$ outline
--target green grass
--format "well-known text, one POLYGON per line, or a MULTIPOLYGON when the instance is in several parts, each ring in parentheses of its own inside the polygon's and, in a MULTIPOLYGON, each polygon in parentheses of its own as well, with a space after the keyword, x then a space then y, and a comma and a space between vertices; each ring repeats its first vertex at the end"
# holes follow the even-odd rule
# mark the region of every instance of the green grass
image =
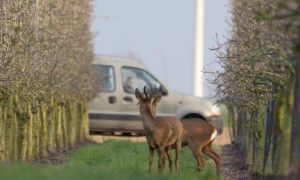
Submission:
MULTIPOLYGON (((164 175, 157 174, 157 154, 154 155, 153 172, 149 173, 147 172, 148 166, 148 147, 146 143, 136 143, 124 141, 107 141, 102 144, 91 144, 81 148, 71 154, 65 163, 60 165, 40 165, 24 163, 25 164, 13 163, 4 163, 0 164, 0 175, 1 179, 28 180, 40 179, 45 180, 50 179, 61 180, 92 179, 108 179, 112 180, 139 179, 170 179, 174 180, 178 179, 186 179, 190 180, 195 179, 217 179, 215 165, 212 160, 207 160, 207 157, 205 157, 206 164, 203 170, 199 173, 195 173, 196 163, 192 154, 188 148, 183 148, 180 155, 180 170, 179 174, 175 174, 175 167, 173 167, 173 172, 172 176, 169 172, 166 158, 166 167, 164 175)), ((173 153, 173 159, 175 157, 173 153)))

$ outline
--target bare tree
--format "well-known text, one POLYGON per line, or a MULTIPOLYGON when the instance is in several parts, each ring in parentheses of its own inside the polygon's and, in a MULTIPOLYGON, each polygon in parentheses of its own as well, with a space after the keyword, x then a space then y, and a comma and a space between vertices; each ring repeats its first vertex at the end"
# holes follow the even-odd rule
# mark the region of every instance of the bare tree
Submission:
MULTIPOLYGON (((299 133, 296 127, 292 126, 292 110, 296 115, 294 95, 296 91, 295 77, 299 76, 296 65, 299 54, 299 2, 295 0, 286 1, 282 0, 248 1, 243 0, 239 1, 232 1, 233 24, 232 37, 224 44, 218 44, 216 48, 213 48, 220 64, 224 70, 217 73, 217 77, 213 82, 217 88, 217 93, 220 98, 220 102, 227 104, 230 108, 233 125, 232 130, 237 129, 238 133, 232 133, 237 142, 241 142, 246 149, 248 155, 247 160, 253 167, 254 172, 265 174, 270 174, 285 175, 289 172, 290 160, 290 149, 291 151, 291 158, 299 148, 299 145, 293 145, 295 141, 293 139, 297 137, 295 133, 299 133)), ((296 119, 294 114, 294 124, 296 119)))
POLYGON ((18 160, 25 161, 47 156, 48 153, 54 151, 59 147, 73 146, 75 142, 85 140, 88 134, 87 121, 87 101, 93 95, 90 68, 90 64, 92 60, 92 46, 91 42, 92 36, 89 28, 91 8, 89 0, 61 1, 43 1, 39 0, 29 1, 18 0, 14 1, 5 0, 0 2, 0 89, 1 116, 0 123, 0 160, 18 160))

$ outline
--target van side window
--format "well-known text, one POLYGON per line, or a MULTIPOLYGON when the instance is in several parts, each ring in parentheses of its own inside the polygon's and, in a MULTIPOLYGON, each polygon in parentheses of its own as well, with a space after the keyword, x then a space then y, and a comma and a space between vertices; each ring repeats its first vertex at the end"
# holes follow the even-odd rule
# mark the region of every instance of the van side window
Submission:
POLYGON ((156 87, 158 89, 159 89, 161 85, 154 77, 144 70, 136 68, 126 67, 122 67, 121 72, 122 78, 123 90, 127 93, 134 93, 134 92, 136 88, 143 89, 144 86, 146 85, 148 89, 156 87))
POLYGON ((96 72, 96 80, 97 84, 99 84, 101 93, 102 92, 113 92, 115 89, 115 71, 113 67, 112 66, 104 65, 92 65, 92 70, 95 70, 96 72))

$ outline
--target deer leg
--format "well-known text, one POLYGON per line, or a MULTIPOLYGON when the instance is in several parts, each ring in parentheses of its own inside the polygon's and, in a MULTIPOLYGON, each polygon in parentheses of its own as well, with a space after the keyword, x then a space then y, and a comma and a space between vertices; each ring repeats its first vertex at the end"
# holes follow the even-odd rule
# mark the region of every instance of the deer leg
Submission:
POLYGON ((171 146, 169 146, 165 148, 165 151, 167 155, 169 162, 169 166, 170 172, 172 175, 172 155, 170 150, 171 146))
POLYGON ((204 161, 201 155, 201 151, 202 147, 200 148, 192 148, 190 147, 191 150, 197 162, 197 171, 201 171, 202 170, 204 165, 204 161))
POLYGON ((220 162, 221 160, 220 156, 211 149, 212 141, 208 144, 208 145, 204 147, 203 152, 204 153, 208 156, 213 159, 216 165, 218 177, 220 175, 221 171, 221 166, 220 162))
POLYGON ((151 172, 152 168, 153 158, 154 150, 155 149, 150 146, 149 147, 149 167, 148 172, 151 172))
POLYGON ((165 166, 164 168, 165 164, 165 156, 164 156, 165 154, 164 149, 163 147, 159 147, 159 149, 157 151, 159 157, 158 162, 158 171, 161 175, 163 173, 165 166))
POLYGON ((217 156, 219 160, 219 164, 220 164, 221 158, 217 153, 212 150, 212 145, 213 141, 211 141, 208 145, 208 147, 207 147, 211 153, 212 153, 216 156, 217 156))
POLYGON ((178 174, 179 170, 179 155, 181 147, 181 141, 176 141, 175 144, 175 153, 176 155, 175 162, 176 171, 178 174))

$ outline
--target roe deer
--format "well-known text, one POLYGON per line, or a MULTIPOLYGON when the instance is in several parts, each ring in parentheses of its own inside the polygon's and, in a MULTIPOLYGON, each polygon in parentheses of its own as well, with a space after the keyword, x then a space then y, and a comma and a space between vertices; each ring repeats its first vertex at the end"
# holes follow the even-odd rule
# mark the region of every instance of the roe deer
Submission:
POLYGON ((217 130, 205 120, 198 118, 190 118, 186 119, 182 119, 181 121, 183 125, 184 129, 184 133, 182 141, 182 147, 187 146, 190 148, 197 162, 197 170, 200 171, 203 169, 204 163, 201 153, 202 152, 214 160, 217 170, 217 174, 220 175, 221 164, 221 159, 219 155, 215 152, 212 149, 212 144, 214 140, 217 135, 217 130))
MULTIPOLYGON (((188 146, 191 150, 197 162, 197 170, 200 171, 203 169, 204 163, 201 153, 202 152, 214 160, 217 170, 217 174, 220 175, 221 164, 221 159, 219 155, 210 148, 212 148, 212 144, 214 140, 217 135, 217 130, 205 120, 198 118, 188 118, 186 119, 182 119, 181 121, 183 125, 184 129, 184 134, 183 134, 181 142, 182 142, 181 147, 183 147, 188 146)), ((157 102, 159 101, 154 101, 152 108, 152 113, 153 111, 156 115, 156 110, 157 102)), ((174 146, 170 147, 174 149, 174 146)), ((156 93, 159 94, 161 93, 156 93)))
POLYGON ((153 103, 155 107, 160 100, 162 95, 155 92, 151 92, 148 96, 147 91, 145 85, 144 90, 144 95, 140 92, 139 88, 135 90, 135 95, 139 102, 139 108, 142 121, 146 137, 147 142, 149 147, 149 171, 151 171, 153 159, 154 150, 156 150, 159 156, 158 163, 158 172, 161 173, 165 170, 165 153, 167 154, 169 162, 169 169, 172 174, 172 168, 171 145, 174 145, 176 156, 175 161, 176 173, 179 169, 179 164, 178 159, 181 147, 181 143, 183 132, 183 128, 182 124, 178 118, 174 117, 160 117, 158 118, 153 110, 153 103))

